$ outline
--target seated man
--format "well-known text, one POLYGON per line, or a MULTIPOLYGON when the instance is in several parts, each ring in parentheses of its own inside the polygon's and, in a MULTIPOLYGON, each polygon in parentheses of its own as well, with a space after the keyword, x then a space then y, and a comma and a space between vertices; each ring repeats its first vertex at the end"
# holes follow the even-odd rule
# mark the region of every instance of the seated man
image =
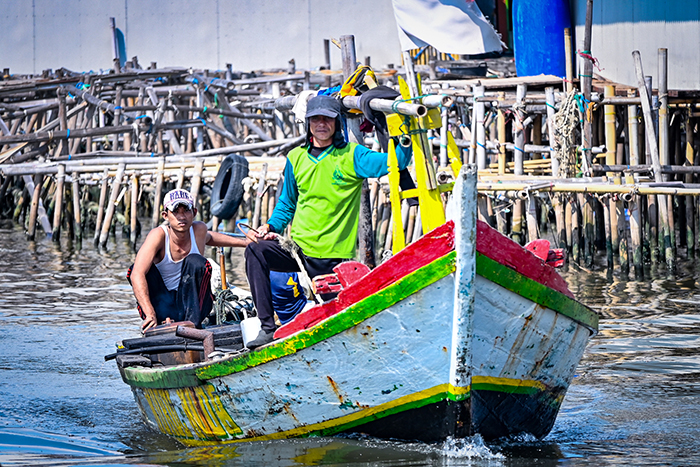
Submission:
POLYGON ((138 305, 138 309, 143 321, 141 328, 144 331, 158 324, 181 321, 192 321, 199 329, 204 318, 208 316, 213 306, 213 299, 210 282, 211 266, 203 254, 206 245, 229 247, 245 247, 249 240, 208 231, 206 224, 193 220, 197 212, 191 195, 187 190, 177 189, 169 192, 164 196, 162 217, 167 223, 151 230, 138 252, 134 263, 127 274, 127 278, 132 286, 138 305))
MULTIPOLYGON (((251 241, 245 251, 246 271, 252 295, 261 323, 261 330, 257 338, 247 344, 250 349, 272 342, 275 329, 270 278, 270 271, 288 272, 299 271, 297 263, 275 238, 275 233, 282 233, 288 224, 292 222, 291 237, 301 249, 301 259, 310 277, 331 273, 336 265, 355 256, 358 223, 363 179, 388 174, 387 154, 375 152, 355 143, 347 143, 342 132, 341 109, 339 101, 329 96, 321 95, 308 100, 306 116, 307 142, 289 152, 284 172, 284 183, 279 201, 267 223, 256 231, 250 230, 246 234, 251 241)), ((399 168, 404 169, 409 164, 412 154, 410 149, 399 145, 396 150, 399 168)))

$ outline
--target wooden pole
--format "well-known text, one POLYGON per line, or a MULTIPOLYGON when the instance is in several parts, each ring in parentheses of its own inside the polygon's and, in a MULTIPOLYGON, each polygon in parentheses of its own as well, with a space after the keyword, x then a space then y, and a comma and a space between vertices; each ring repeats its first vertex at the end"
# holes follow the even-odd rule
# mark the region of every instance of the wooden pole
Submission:
MULTIPOLYGON (((612 261, 613 255, 619 254, 620 244, 620 237, 618 229, 618 202, 616 198, 612 196, 607 199, 609 215, 609 226, 606 225, 606 248, 608 259, 608 267, 612 269, 613 265, 612 261)), ((606 162, 608 165, 617 163, 616 114, 616 109, 614 105, 604 105, 604 111, 606 162)), ((604 89, 604 97, 611 98, 615 96, 615 86, 607 85, 604 89)), ((607 178, 613 178, 616 174, 612 172, 607 172, 607 178)))
POLYGON ((579 197, 577 196, 572 196, 569 204, 571 207, 571 243, 572 258, 574 262, 579 263, 581 258, 581 248, 580 244, 581 240, 580 215, 581 211, 581 207, 578 201, 579 197))
POLYGON ((37 218, 39 207, 41 190, 44 176, 40 174, 34 175, 34 185, 31 202, 29 220, 27 229, 27 238, 34 241, 35 237, 37 218))
POLYGON ((583 72, 580 77, 582 92, 584 100, 583 130, 582 141, 584 155, 583 162, 583 171, 586 176, 592 163, 592 156, 591 152, 592 142, 592 113, 590 104, 592 85, 592 76, 593 64, 591 58, 591 42, 592 30, 593 0, 587 0, 586 5, 586 13, 584 35, 584 43, 582 59, 584 63, 583 72))
MULTIPOLYGON (((197 216, 201 221, 202 215, 201 210, 200 193, 201 187, 202 177, 204 166, 204 160, 199 157, 195 163, 193 178, 192 179, 191 190, 190 190, 194 199, 194 205, 198 212, 197 216)), ((265 166, 265 173, 267 169, 265 166)))
POLYGON ((139 179, 139 177, 135 172, 131 177, 131 189, 130 212, 130 244, 135 246, 137 240, 138 208, 139 179))
MULTIPOLYGON (((367 180, 364 180, 362 184, 358 230, 358 249, 359 261, 371 268, 374 268, 376 264, 374 237, 372 227, 372 211, 370 201, 370 189, 367 180)), ((354 35, 344 35, 340 37, 341 49, 341 56, 344 80, 348 78, 357 68, 355 41, 354 35)), ((362 134, 359 129, 360 121, 356 118, 349 118, 347 122, 350 141, 362 142, 362 134)))
POLYGON ((98 203, 98 209, 96 218, 94 241, 96 245, 99 241, 99 237, 104 216, 104 208, 108 186, 109 174, 109 169, 105 168, 101 180, 101 185, 99 198, 98 203))
POLYGON ((81 210, 80 199, 81 201, 79 178, 73 174, 71 182, 71 189, 73 209, 73 219, 75 240, 79 243, 82 242, 82 231, 81 214, 81 210))
POLYGON ((564 28, 565 52, 566 74, 565 91, 567 94, 573 90, 573 56, 572 49, 573 51, 571 32, 570 28, 564 28))
MULTIPOLYGON (((527 85, 523 84, 518 84, 516 90, 516 107, 515 118, 513 122, 514 154, 514 175, 524 175, 524 145, 525 139, 524 124, 523 103, 527 90, 527 85)), ((515 199, 513 207, 512 232, 512 239, 521 245, 523 241, 522 234, 522 221, 524 206, 523 200, 515 199)))
MULTIPOLYGON (((659 159, 661 165, 669 165, 670 155, 668 107, 668 58, 667 49, 663 48, 658 48, 658 74, 659 78, 658 101, 659 106, 658 115, 659 143, 659 159)), ((676 241, 675 236, 675 223, 673 213, 673 196, 666 196, 662 198, 667 203, 667 208, 671 248, 670 252, 673 256, 673 261, 675 262, 676 241)), ((663 179, 668 180, 669 176, 665 175, 663 179)), ((669 260, 667 257, 667 264, 669 260)))
MULTIPOLYGON (((485 105, 483 101, 476 101, 474 105, 475 111, 476 141, 476 161, 478 169, 482 170, 486 168, 486 157, 485 134, 484 120, 485 116, 485 105)), ((475 100, 479 97, 483 97, 485 89, 484 86, 479 85, 474 87, 473 90, 475 100)))
MULTIPOLYGON (((556 155, 554 148, 555 144, 555 127, 554 122, 556 110, 555 105, 554 87, 545 87, 545 94, 547 109, 547 124, 552 172, 552 177, 559 177, 559 172, 560 162, 556 155)), ((558 248, 567 248, 565 217, 565 204, 562 195, 557 194, 552 197, 552 203, 555 211, 556 233, 555 237, 558 242, 558 248)), ((567 66, 570 65, 570 53, 567 57, 568 61, 567 66)), ((570 82, 566 82, 568 87, 570 82)), ((567 76, 569 71, 567 68, 567 76)))
POLYGON ((114 213, 116 208, 116 201, 120 191, 121 184, 125 169, 125 163, 120 163, 118 167, 117 172, 111 186, 110 197, 106 209, 104 222, 101 229, 99 240, 99 244, 104 247, 106 245, 110 230, 114 213))
MULTIPOLYGON (((650 150, 654 172, 655 181, 659 183, 663 181, 663 176, 661 170, 659 151, 650 103, 644 78, 640 52, 636 50, 632 52, 635 64, 635 69, 644 117, 648 146, 650 150)), ((670 272, 675 270, 675 259, 673 255, 671 240, 671 233, 669 229, 669 218, 668 205, 663 198, 658 204, 659 211, 664 242, 664 253, 667 266, 670 272)))
POLYGON ((158 165, 155 177, 155 183, 152 218, 152 228, 154 228, 160 224, 161 216, 161 200, 164 178, 165 156, 158 159, 158 165))
POLYGON ((498 111, 498 140, 499 144, 498 155, 498 172, 500 175, 504 175, 506 170, 506 125, 505 114, 500 106, 500 105, 505 99, 505 92, 499 92, 498 95, 499 106, 498 111))
MULTIPOLYGON (((695 236, 695 209, 694 205, 695 199, 693 196, 686 196, 686 227, 687 255, 689 259, 694 258, 696 245, 695 236)), ((690 112, 687 112, 684 125, 686 137, 685 156, 685 165, 692 166, 695 164, 694 148, 694 136, 693 127, 694 123, 690 112)), ((693 182, 693 174, 686 174, 684 182, 689 183, 693 182)))
POLYGON ((267 163, 262 164, 262 172, 258 182, 257 192, 256 193, 254 210, 252 222, 252 227, 257 229, 260 225, 260 221, 262 202, 263 195, 265 191, 266 183, 266 179, 268 167, 267 163))
POLYGON ((58 169, 58 173, 56 179, 56 191, 54 197, 54 211, 52 228, 52 241, 60 241, 60 230, 62 221, 65 173, 65 164, 59 164, 58 169))

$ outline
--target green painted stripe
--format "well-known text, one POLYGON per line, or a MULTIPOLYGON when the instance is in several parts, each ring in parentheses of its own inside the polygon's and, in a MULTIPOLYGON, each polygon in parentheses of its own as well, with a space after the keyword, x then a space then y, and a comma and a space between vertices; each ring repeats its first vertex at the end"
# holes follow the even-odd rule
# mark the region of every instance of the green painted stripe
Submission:
POLYGON ((194 368, 145 369, 125 368, 123 373, 125 382, 134 387, 163 388, 177 388, 202 384, 202 381, 235 373, 294 353, 340 333, 375 315, 455 271, 456 253, 452 252, 415 271, 387 287, 351 306, 342 312, 328 318, 312 328, 300 332, 278 342, 252 352, 246 353, 227 361, 216 362, 206 366, 194 368), (198 381, 193 384, 195 373, 198 381))
POLYGON ((521 296, 570 318, 596 332, 598 328, 598 315, 592 310, 584 305, 557 291, 523 275, 512 269, 482 254, 477 252, 476 270, 477 274, 521 296))

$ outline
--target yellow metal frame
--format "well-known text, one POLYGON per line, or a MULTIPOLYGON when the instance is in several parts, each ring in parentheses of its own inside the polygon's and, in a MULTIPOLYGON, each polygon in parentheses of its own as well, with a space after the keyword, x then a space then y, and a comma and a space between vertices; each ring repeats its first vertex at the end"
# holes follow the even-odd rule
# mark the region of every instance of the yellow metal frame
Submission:
MULTIPOLYGON (((393 221, 392 236, 392 248, 394 255, 406 246, 401 213, 401 199, 418 196, 423 232, 428 232, 445 223, 445 214, 441 193, 452 190, 453 183, 441 185, 437 184, 436 171, 432 156, 432 148, 427 136, 427 130, 441 128, 442 122, 439 109, 430 109, 425 117, 410 117, 397 114, 388 115, 386 119, 390 136, 410 135, 412 143, 417 188, 402 193, 399 186, 399 171, 395 143, 390 140, 388 163, 391 209, 393 221)), ((462 165, 459 150, 450 132, 448 132, 447 152, 450 166, 455 176, 459 173, 462 165)), ((410 100, 410 91, 405 81, 399 76, 400 89, 403 99, 410 100)), ((418 77, 418 93, 421 94, 420 77, 418 77)))

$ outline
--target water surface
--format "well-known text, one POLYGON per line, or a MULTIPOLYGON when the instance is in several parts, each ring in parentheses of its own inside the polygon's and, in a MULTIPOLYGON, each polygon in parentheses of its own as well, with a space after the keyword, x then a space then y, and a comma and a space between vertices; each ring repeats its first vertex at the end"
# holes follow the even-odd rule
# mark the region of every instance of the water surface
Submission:
MULTIPOLYGON (((542 441, 522 437, 486 445, 478 438, 431 444, 394 442, 355 436, 243 443, 235 445, 190 449, 147 428, 141 420, 130 390, 121 380, 114 361, 105 362, 103 356, 114 351, 115 342, 126 337, 137 337, 140 320, 124 273, 136 254, 122 238, 112 239, 104 250, 86 242, 80 248, 63 239, 60 244, 44 238, 28 243, 19 227, 0 230, 0 465, 24 465, 171 465, 252 466, 283 465, 385 466, 394 465, 497 466, 700 465, 700 311, 699 270, 689 261, 671 279, 649 270, 647 281, 622 280, 619 274, 583 271, 572 267, 562 273, 577 297, 602 314, 600 334, 591 341, 551 434, 542 441)), ((240 286, 245 286, 240 250, 234 252, 227 267, 228 280, 240 286)), ((206 256, 214 257, 213 248, 206 256)))

